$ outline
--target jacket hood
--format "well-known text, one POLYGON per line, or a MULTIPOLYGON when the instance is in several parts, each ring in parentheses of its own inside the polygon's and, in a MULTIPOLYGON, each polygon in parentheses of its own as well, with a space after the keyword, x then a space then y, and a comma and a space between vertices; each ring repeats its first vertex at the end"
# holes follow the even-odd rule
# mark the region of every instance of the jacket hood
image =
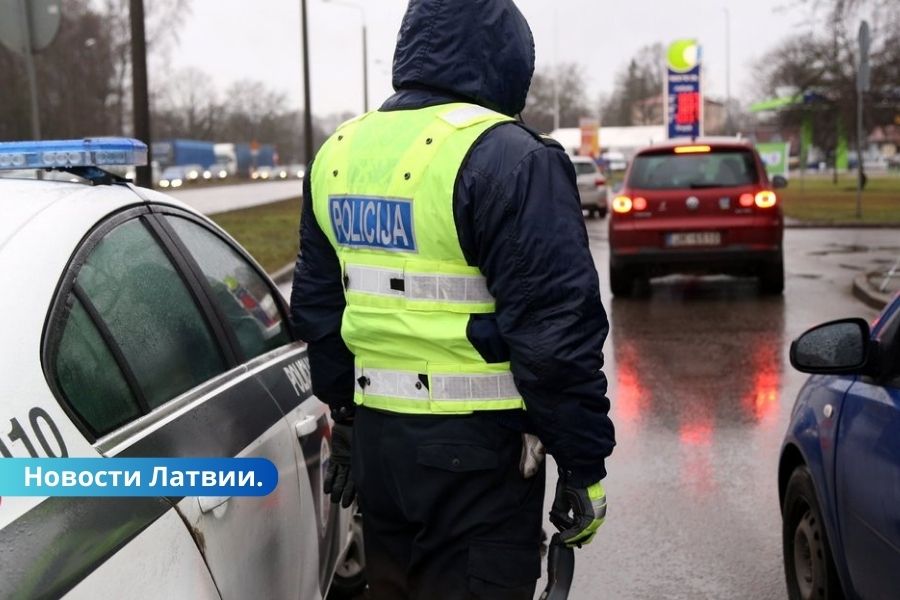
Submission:
POLYGON ((533 36, 527 22, 512 0, 410 0, 399 34, 393 62, 393 85, 396 90, 421 88, 441 90, 467 99, 510 116, 515 116, 524 109, 535 61, 533 36))

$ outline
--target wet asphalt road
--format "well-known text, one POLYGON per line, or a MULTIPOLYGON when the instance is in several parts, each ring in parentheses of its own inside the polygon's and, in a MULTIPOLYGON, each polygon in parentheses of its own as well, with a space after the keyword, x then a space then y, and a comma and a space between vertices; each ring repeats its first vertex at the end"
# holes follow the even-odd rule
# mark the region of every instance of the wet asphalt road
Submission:
MULTIPOLYGON (((877 313, 851 296, 853 276, 881 262, 893 262, 900 253, 900 232, 894 230, 790 229, 785 232, 786 288, 783 298, 760 297, 753 279, 672 277, 653 281, 648 298, 612 300, 608 284, 606 220, 587 221, 592 251, 600 276, 603 301, 611 320, 611 332, 605 348, 606 369, 618 444, 608 464, 609 475, 605 482, 609 504, 607 521, 592 544, 577 551, 575 580, 569 597, 574 600, 637 599, 782 599, 786 597, 782 566, 780 519, 776 474, 780 445, 796 395, 807 376, 793 371, 788 362, 788 343, 808 327, 830 319, 854 316, 872 319, 877 313)), ((550 475, 545 503, 548 511, 556 478, 550 475)))
MULTIPOLYGON (((653 281, 649 298, 612 300, 608 286, 606 221, 587 221, 592 250, 601 277, 602 295, 612 324, 605 352, 618 445, 607 466, 608 518, 593 544, 576 552, 576 574, 570 599, 785 599, 776 472, 779 450, 795 397, 806 378, 788 365, 788 343, 810 326, 829 319, 853 316, 872 318, 877 313, 852 297, 851 281, 862 268, 900 256, 900 232, 887 230, 786 230, 786 288, 783 298, 760 297, 753 279, 673 277, 653 281)), ((548 485, 548 509, 554 491, 548 485)))

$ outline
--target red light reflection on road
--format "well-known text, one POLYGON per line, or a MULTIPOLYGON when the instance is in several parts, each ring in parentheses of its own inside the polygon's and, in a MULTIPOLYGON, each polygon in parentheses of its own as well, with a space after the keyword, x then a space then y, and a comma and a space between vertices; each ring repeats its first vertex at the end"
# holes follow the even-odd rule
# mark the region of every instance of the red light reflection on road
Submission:
POLYGON ((681 485, 697 500, 708 498, 716 493, 717 485, 713 459, 714 451, 713 447, 714 425, 713 418, 709 415, 699 414, 692 417, 690 421, 682 423, 678 432, 681 457, 679 475, 681 485))
POLYGON ((774 424, 780 397, 782 376, 781 365, 780 344, 776 343, 761 343, 755 346, 750 358, 750 369, 753 374, 750 391, 742 398, 742 407, 750 417, 760 424, 770 425, 774 424))
POLYGON ((648 391, 641 383, 637 366, 638 362, 636 351, 632 343, 622 343, 616 354, 616 384, 615 397, 613 403, 616 412, 615 417, 617 428, 623 425, 627 428, 633 427, 640 421, 642 413, 646 410, 648 401, 648 391))
POLYGON ((690 446, 708 446, 712 443, 713 431, 713 426, 711 422, 707 420, 697 420, 683 424, 679 429, 679 436, 681 443, 690 446))

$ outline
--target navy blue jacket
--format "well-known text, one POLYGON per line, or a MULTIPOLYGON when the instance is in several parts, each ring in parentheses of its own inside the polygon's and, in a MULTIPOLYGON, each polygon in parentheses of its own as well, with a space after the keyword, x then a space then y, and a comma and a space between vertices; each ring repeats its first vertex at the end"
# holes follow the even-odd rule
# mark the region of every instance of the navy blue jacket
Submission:
MULTIPOLYGON (((490 129, 475 144, 463 164, 454 189, 454 215, 460 244, 468 263, 480 269, 496 302, 496 314, 471 316, 467 333, 470 341, 488 362, 510 361, 517 385, 528 411, 498 411, 495 416, 511 428, 537 433, 573 485, 587 486, 606 476, 604 461, 615 445, 601 351, 610 327, 600 298, 598 277, 589 248, 573 167, 561 147, 540 137, 520 123, 506 123, 490 129)), ((393 83, 397 92, 382 105, 381 111, 402 111, 462 100, 479 104, 512 116, 523 110, 534 66, 533 40, 528 25, 511 0, 412 0, 403 21, 394 58, 393 83)), ((308 342, 314 392, 339 420, 353 414, 354 362, 339 333, 345 303, 338 258, 314 217, 309 167, 304 185, 300 251, 295 271, 291 302, 292 319, 302 338, 308 342)))

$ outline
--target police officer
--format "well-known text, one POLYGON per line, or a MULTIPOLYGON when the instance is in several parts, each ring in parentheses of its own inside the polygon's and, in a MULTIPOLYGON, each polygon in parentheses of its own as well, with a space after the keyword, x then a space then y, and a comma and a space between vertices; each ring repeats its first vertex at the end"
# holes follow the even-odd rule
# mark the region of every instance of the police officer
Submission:
POLYGON ((335 424, 325 490, 348 507, 357 491, 363 520, 368 579, 372 598, 532 598, 540 569, 540 545, 545 479, 543 465, 520 469, 520 459, 533 455, 533 447, 523 447, 523 434, 537 434, 560 468, 551 519, 571 546, 590 542, 605 517, 604 462, 615 446, 601 349, 609 330, 581 211, 573 166, 562 149, 514 119, 524 106, 534 67, 534 44, 529 27, 512 0, 411 0, 400 31, 393 63, 394 94, 379 109, 343 124, 319 151, 305 181, 301 241, 291 300, 292 318, 308 345, 314 394, 330 405, 335 424))

